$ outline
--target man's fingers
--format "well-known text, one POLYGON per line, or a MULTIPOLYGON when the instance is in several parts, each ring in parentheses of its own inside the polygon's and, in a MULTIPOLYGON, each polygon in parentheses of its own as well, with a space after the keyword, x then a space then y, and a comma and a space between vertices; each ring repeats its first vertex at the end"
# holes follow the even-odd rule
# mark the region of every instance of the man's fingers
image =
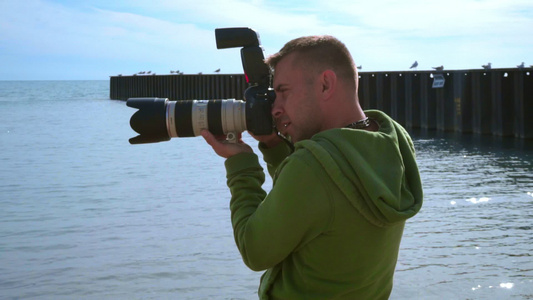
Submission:
POLYGON ((201 132, 202 137, 206 140, 207 143, 213 147, 214 146, 219 142, 214 135, 207 130, 203 129, 201 132))

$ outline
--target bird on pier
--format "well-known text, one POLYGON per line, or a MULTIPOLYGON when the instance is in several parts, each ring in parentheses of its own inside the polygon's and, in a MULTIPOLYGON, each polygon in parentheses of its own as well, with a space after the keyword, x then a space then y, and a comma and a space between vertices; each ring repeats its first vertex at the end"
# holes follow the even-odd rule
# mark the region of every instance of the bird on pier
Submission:
POLYGON ((219 73, 221 69, 220 68, 214 71, 215 73, 219 73))
POLYGON ((147 71, 146 75, 147 74, 151 74, 151 71, 147 71))
POLYGON ((431 67, 434 69, 436 69, 434 70, 441 72, 439 71, 443 71, 444 68, 442 64, 441 66, 435 67, 431 67))
POLYGON ((410 69, 416 68, 415 69, 418 67, 418 62, 416 61, 411 65, 410 69))
POLYGON ((483 69, 488 70, 492 69, 491 68, 491 63, 490 62, 485 65, 482 65, 483 69))
POLYGON ((517 65, 517 68, 522 69, 525 67, 525 63, 523 62, 519 65, 517 65))

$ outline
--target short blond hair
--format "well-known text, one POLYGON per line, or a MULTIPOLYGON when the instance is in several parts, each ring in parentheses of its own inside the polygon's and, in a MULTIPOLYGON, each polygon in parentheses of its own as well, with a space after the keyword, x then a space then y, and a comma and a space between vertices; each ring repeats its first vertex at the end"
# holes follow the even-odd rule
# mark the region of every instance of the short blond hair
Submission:
POLYGON ((326 35, 320 36, 306 36, 294 39, 285 44, 279 52, 272 55, 265 60, 266 64, 270 66, 275 71, 276 65, 285 57, 292 53, 296 53, 295 64, 303 68, 307 68, 315 72, 322 72, 329 69, 333 70, 339 78, 343 79, 349 83, 353 82, 356 91, 358 78, 357 70, 353 59, 345 44, 333 36, 326 35))

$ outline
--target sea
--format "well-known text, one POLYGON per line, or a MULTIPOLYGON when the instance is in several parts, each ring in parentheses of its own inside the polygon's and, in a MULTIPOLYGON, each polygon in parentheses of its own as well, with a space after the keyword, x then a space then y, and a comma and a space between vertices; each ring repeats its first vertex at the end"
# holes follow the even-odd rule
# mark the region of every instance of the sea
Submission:
MULTIPOLYGON (((109 99, 109 80, 97 81, 0 81, 0 299, 257 299, 257 290, 261 273, 252 271, 245 266, 235 245, 230 220, 229 201, 230 195, 226 185, 224 163, 201 138, 178 138, 156 144, 130 145, 128 139, 136 135, 128 122, 135 110, 126 106, 126 102, 109 99)), ((424 187, 424 204, 421 212, 406 223, 390 299, 533 299, 533 145, 531 140, 428 131, 410 130, 417 152, 417 159, 424 187)), ((268 191, 273 183, 268 178, 263 187, 268 191)), ((255 146, 252 138, 245 135, 244 140, 255 146)))

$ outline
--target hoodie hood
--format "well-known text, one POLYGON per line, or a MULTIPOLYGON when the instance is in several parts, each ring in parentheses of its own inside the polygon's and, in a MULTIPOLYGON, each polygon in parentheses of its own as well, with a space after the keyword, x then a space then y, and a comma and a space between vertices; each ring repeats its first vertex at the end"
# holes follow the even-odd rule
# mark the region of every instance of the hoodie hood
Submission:
POLYGON ((317 133, 312 139, 299 142, 295 144, 295 149, 307 149, 321 164, 324 169, 351 203, 368 221, 377 226, 384 227, 403 221, 415 215, 421 209, 423 198, 422 186, 415 158, 415 151, 412 141, 404 128, 380 111, 371 110, 364 112, 367 116, 380 124, 379 130, 374 132, 344 128, 333 129, 317 133))

